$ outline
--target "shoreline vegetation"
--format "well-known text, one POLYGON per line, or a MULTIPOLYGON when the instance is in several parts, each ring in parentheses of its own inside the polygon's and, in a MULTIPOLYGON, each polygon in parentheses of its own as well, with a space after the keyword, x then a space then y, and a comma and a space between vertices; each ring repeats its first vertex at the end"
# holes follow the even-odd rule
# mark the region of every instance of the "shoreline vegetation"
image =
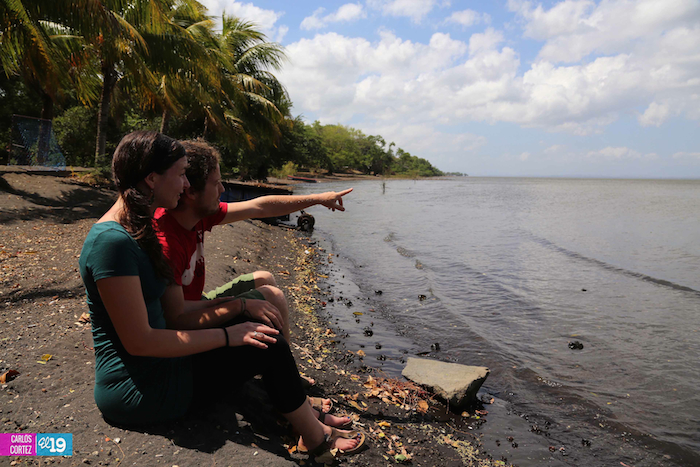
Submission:
POLYGON ((443 174, 428 161, 413 155, 379 135, 365 135, 362 131, 339 124, 306 123, 301 115, 292 115, 293 103, 283 84, 275 75, 287 62, 284 46, 268 40, 255 24, 223 13, 220 30, 204 5, 193 0, 133 0, 118 2, 90 2, 71 0, 40 2, 20 0, 0 5, 0 128, 12 129, 0 133, 0 163, 13 164, 60 165, 92 167, 104 171, 109 169, 111 155, 122 136, 136 130, 156 130, 178 140, 203 138, 220 150, 222 171, 232 171, 245 180, 264 180, 269 175, 298 167, 316 171, 429 177, 443 174))
MULTIPOLYGON (((12 370, 18 372, 0 386, 0 421, 3 432, 30 433, 73 433, 74 457, 49 459, 55 464, 146 465, 309 465, 308 457, 296 452, 295 440, 287 426, 272 411, 259 380, 253 380, 232 392, 231 401, 214 406, 201 403, 178 423, 123 428, 105 423, 93 400, 94 355, 83 287, 77 268, 77 257, 88 229, 111 204, 116 193, 108 188, 91 186, 67 177, 4 172, 0 177, 0 359, 0 375, 12 370)), ((236 275, 264 268, 275 275, 291 307, 293 350, 301 371, 317 381, 310 394, 333 398, 337 412, 350 415, 367 435, 370 449, 346 461, 359 466, 397 465, 508 466, 507 459, 493 459, 481 448, 478 427, 486 421, 488 405, 460 415, 449 413, 441 402, 410 382, 388 378, 363 362, 363 355, 345 350, 342 337, 333 332, 322 306, 333 294, 333 285, 323 281, 333 256, 319 247, 314 240, 285 227, 268 225, 259 221, 246 221, 214 229, 205 245, 208 269, 207 289, 236 275)), ((15 465, 39 465, 43 458, 15 457, 6 459, 15 465)))

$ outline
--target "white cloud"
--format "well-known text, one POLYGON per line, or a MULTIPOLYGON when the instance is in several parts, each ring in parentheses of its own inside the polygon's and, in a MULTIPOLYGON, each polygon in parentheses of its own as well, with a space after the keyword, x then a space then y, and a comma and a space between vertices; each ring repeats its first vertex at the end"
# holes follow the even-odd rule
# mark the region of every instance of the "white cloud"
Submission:
MULTIPOLYGON (((443 33, 434 33, 428 42, 409 41, 392 32, 381 30, 377 41, 328 33, 300 40, 286 47, 291 62, 280 75, 295 105, 294 113, 311 114, 325 123, 350 123, 369 134, 379 134, 402 145, 404 149, 421 156, 431 155, 435 163, 475 151, 487 143, 481 136, 467 133, 457 136, 441 128, 480 122, 495 123, 504 122, 579 135, 599 134, 622 116, 636 116, 641 126, 658 126, 675 115, 700 120, 700 18, 692 13, 697 1, 669 0, 669 10, 659 17, 643 11, 655 7, 654 1, 608 0, 600 3, 566 0, 547 10, 527 2, 510 1, 509 6, 517 12, 527 36, 544 42, 538 59, 523 68, 512 39, 491 26, 461 41, 443 33), (600 16, 623 5, 628 8, 627 15, 614 19, 600 16), (591 28, 610 40, 608 44, 593 37, 591 28), (627 28, 625 35, 614 28, 627 28), (648 35, 634 35, 648 29, 648 35), (564 53, 571 46, 571 57, 564 53)), ((657 156, 616 145, 594 151, 571 152, 564 145, 553 145, 541 152, 526 147, 511 153, 511 159, 523 156, 529 163, 549 158, 572 157, 590 163, 611 164, 615 161, 647 160, 657 156)), ((370 0, 366 5, 378 8, 398 7, 400 2, 370 0)), ((313 16, 322 22, 338 13, 317 12, 313 16)), ((430 9, 411 18, 423 18, 438 2, 428 2, 430 9)))
POLYGON ((469 42, 469 52, 471 56, 481 51, 495 50, 500 43, 504 41, 503 34, 499 31, 497 31, 492 28, 488 28, 484 33, 476 33, 471 36, 469 42))
POLYGON ((531 1, 517 0, 509 0, 508 7, 524 21, 524 36, 546 42, 538 55, 540 59, 555 62, 577 62, 591 54, 603 54, 626 53, 652 45, 658 38, 675 29, 684 25, 697 26, 700 18, 700 3, 696 0, 610 0, 601 2, 597 5, 591 0, 567 0, 557 3, 547 11, 539 4, 535 8, 531 1))
POLYGON ((566 146, 564 145, 553 145, 544 150, 545 155, 546 154, 558 154, 562 153, 566 150, 566 146))
POLYGON ((523 23, 524 36, 544 42, 536 61, 524 77, 532 83, 539 82, 535 92, 548 94, 549 107, 546 111, 550 117, 564 118, 564 129, 587 132, 596 131, 596 124, 587 119, 596 117, 603 126, 618 118, 619 112, 636 113, 637 107, 647 108, 637 119, 642 126, 659 126, 670 117, 680 115, 699 120, 698 99, 688 97, 700 95, 700 2, 696 0, 610 0, 597 3, 587 0, 567 0, 557 3, 548 10, 531 2, 519 0, 509 0, 508 5, 523 23))
POLYGON ((285 13, 258 7, 251 3, 247 3, 224 0, 200 0, 202 4, 206 6, 210 15, 217 17, 217 23, 219 28, 221 27, 220 16, 225 12, 227 16, 235 16, 254 23, 272 40, 280 42, 288 31, 288 26, 277 26, 277 22, 285 13))
POLYGON ((394 140, 400 147, 416 156, 423 157, 430 155, 430 160, 433 165, 445 170, 451 167, 455 168, 460 166, 466 158, 475 157, 478 149, 486 145, 488 141, 485 137, 469 133, 452 134, 441 131, 429 125, 421 124, 406 124, 393 120, 385 125, 360 128, 367 134, 381 134, 388 144, 394 140))
POLYGON ((658 156, 654 153, 643 154, 638 151, 625 147, 612 147, 611 146, 595 151, 591 151, 584 155, 585 157, 591 159, 617 160, 642 159, 654 159, 658 156))
POLYGON ((368 0, 367 5, 373 8, 381 10, 386 15, 412 18, 411 19, 418 24, 435 6, 439 4, 438 0, 368 0))
POLYGON ((330 23, 354 21, 366 17, 366 13, 361 4, 349 3, 341 6, 336 12, 323 16, 322 15, 325 10, 324 8, 320 8, 315 11, 312 16, 306 17, 300 25, 301 29, 309 30, 314 29, 320 29, 325 27, 330 23))
POLYGON ((289 29, 286 25, 282 25, 277 28, 274 38, 273 36, 273 41, 280 43, 282 42, 289 29))
POLYGON ((700 160, 700 152, 678 152, 671 156, 675 159, 696 159, 700 160))
POLYGON ((638 119, 641 125, 645 127, 650 126, 654 126, 659 127, 670 115, 670 106, 666 103, 662 103, 652 102, 646 110, 638 119))
POLYGON ((527 161, 531 154, 528 152, 522 152, 518 157, 519 160, 525 162, 523 161, 527 161))
POLYGON ((445 21, 445 23, 451 23, 458 24, 465 28, 484 22, 484 23, 489 24, 491 19, 489 15, 485 13, 483 14, 477 12, 473 10, 468 9, 466 10, 453 12, 445 21))

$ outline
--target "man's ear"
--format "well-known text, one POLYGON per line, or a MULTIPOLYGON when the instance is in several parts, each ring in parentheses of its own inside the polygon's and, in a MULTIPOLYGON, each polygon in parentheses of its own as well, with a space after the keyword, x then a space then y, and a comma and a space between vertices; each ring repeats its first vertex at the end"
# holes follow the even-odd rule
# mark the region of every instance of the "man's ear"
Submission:
POLYGON ((181 197, 185 197, 185 195, 188 199, 193 200, 198 196, 198 193, 190 186, 185 190, 181 196, 181 197))

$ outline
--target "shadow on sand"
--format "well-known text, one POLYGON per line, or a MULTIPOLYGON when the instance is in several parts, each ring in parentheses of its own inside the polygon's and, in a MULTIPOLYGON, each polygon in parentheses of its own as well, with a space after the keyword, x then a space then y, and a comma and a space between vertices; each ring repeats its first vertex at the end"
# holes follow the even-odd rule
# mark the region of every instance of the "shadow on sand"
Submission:
MULTIPOLYGON (((169 439, 176 445, 185 448, 207 453, 215 453, 228 442, 248 447, 254 445, 258 448, 284 458, 290 459, 290 455, 279 440, 289 436, 290 432, 282 416, 278 416, 270 403, 261 380, 254 379, 230 389, 229 400, 213 397, 207 401, 195 401, 184 418, 168 423, 141 425, 124 425, 105 420, 109 424, 118 428, 142 433, 159 435, 169 439)), ((289 438, 287 442, 295 442, 289 438)))
MULTIPOLYGON (((47 197, 14 187, 0 174, 0 191, 20 197, 24 201, 25 206, 15 209, 0 209, 0 223, 10 223, 22 220, 30 220, 39 218, 52 220, 58 223, 72 223, 82 219, 98 217, 108 210, 116 198, 116 192, 107 188, 100 188, 88 187, 69 180, 56 180, 56 177, 51 177, 50 183, 56 183, 61 185, 61 195, 54 197, 47 197)), ((37 184, 43 183, 43 178, 51 176, 31 175, 37 179, 37 184)))

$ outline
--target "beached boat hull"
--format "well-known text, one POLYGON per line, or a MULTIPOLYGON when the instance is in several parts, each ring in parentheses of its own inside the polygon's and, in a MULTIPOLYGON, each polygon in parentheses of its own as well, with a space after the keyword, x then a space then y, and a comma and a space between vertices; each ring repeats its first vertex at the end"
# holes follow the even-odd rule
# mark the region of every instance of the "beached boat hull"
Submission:
MULTIPOLYGON (((220 198, 220 201, 230 203, 250 200, 261 196, 270 195, 292 195, 292 189, 268 184, 258 183, 228 182, 222 182, 225 189, 220 198)), ((271 218, 265 218, 260 220, 273 223, 279 220, 289 221, 290 216, 288 215, 271 218)))

